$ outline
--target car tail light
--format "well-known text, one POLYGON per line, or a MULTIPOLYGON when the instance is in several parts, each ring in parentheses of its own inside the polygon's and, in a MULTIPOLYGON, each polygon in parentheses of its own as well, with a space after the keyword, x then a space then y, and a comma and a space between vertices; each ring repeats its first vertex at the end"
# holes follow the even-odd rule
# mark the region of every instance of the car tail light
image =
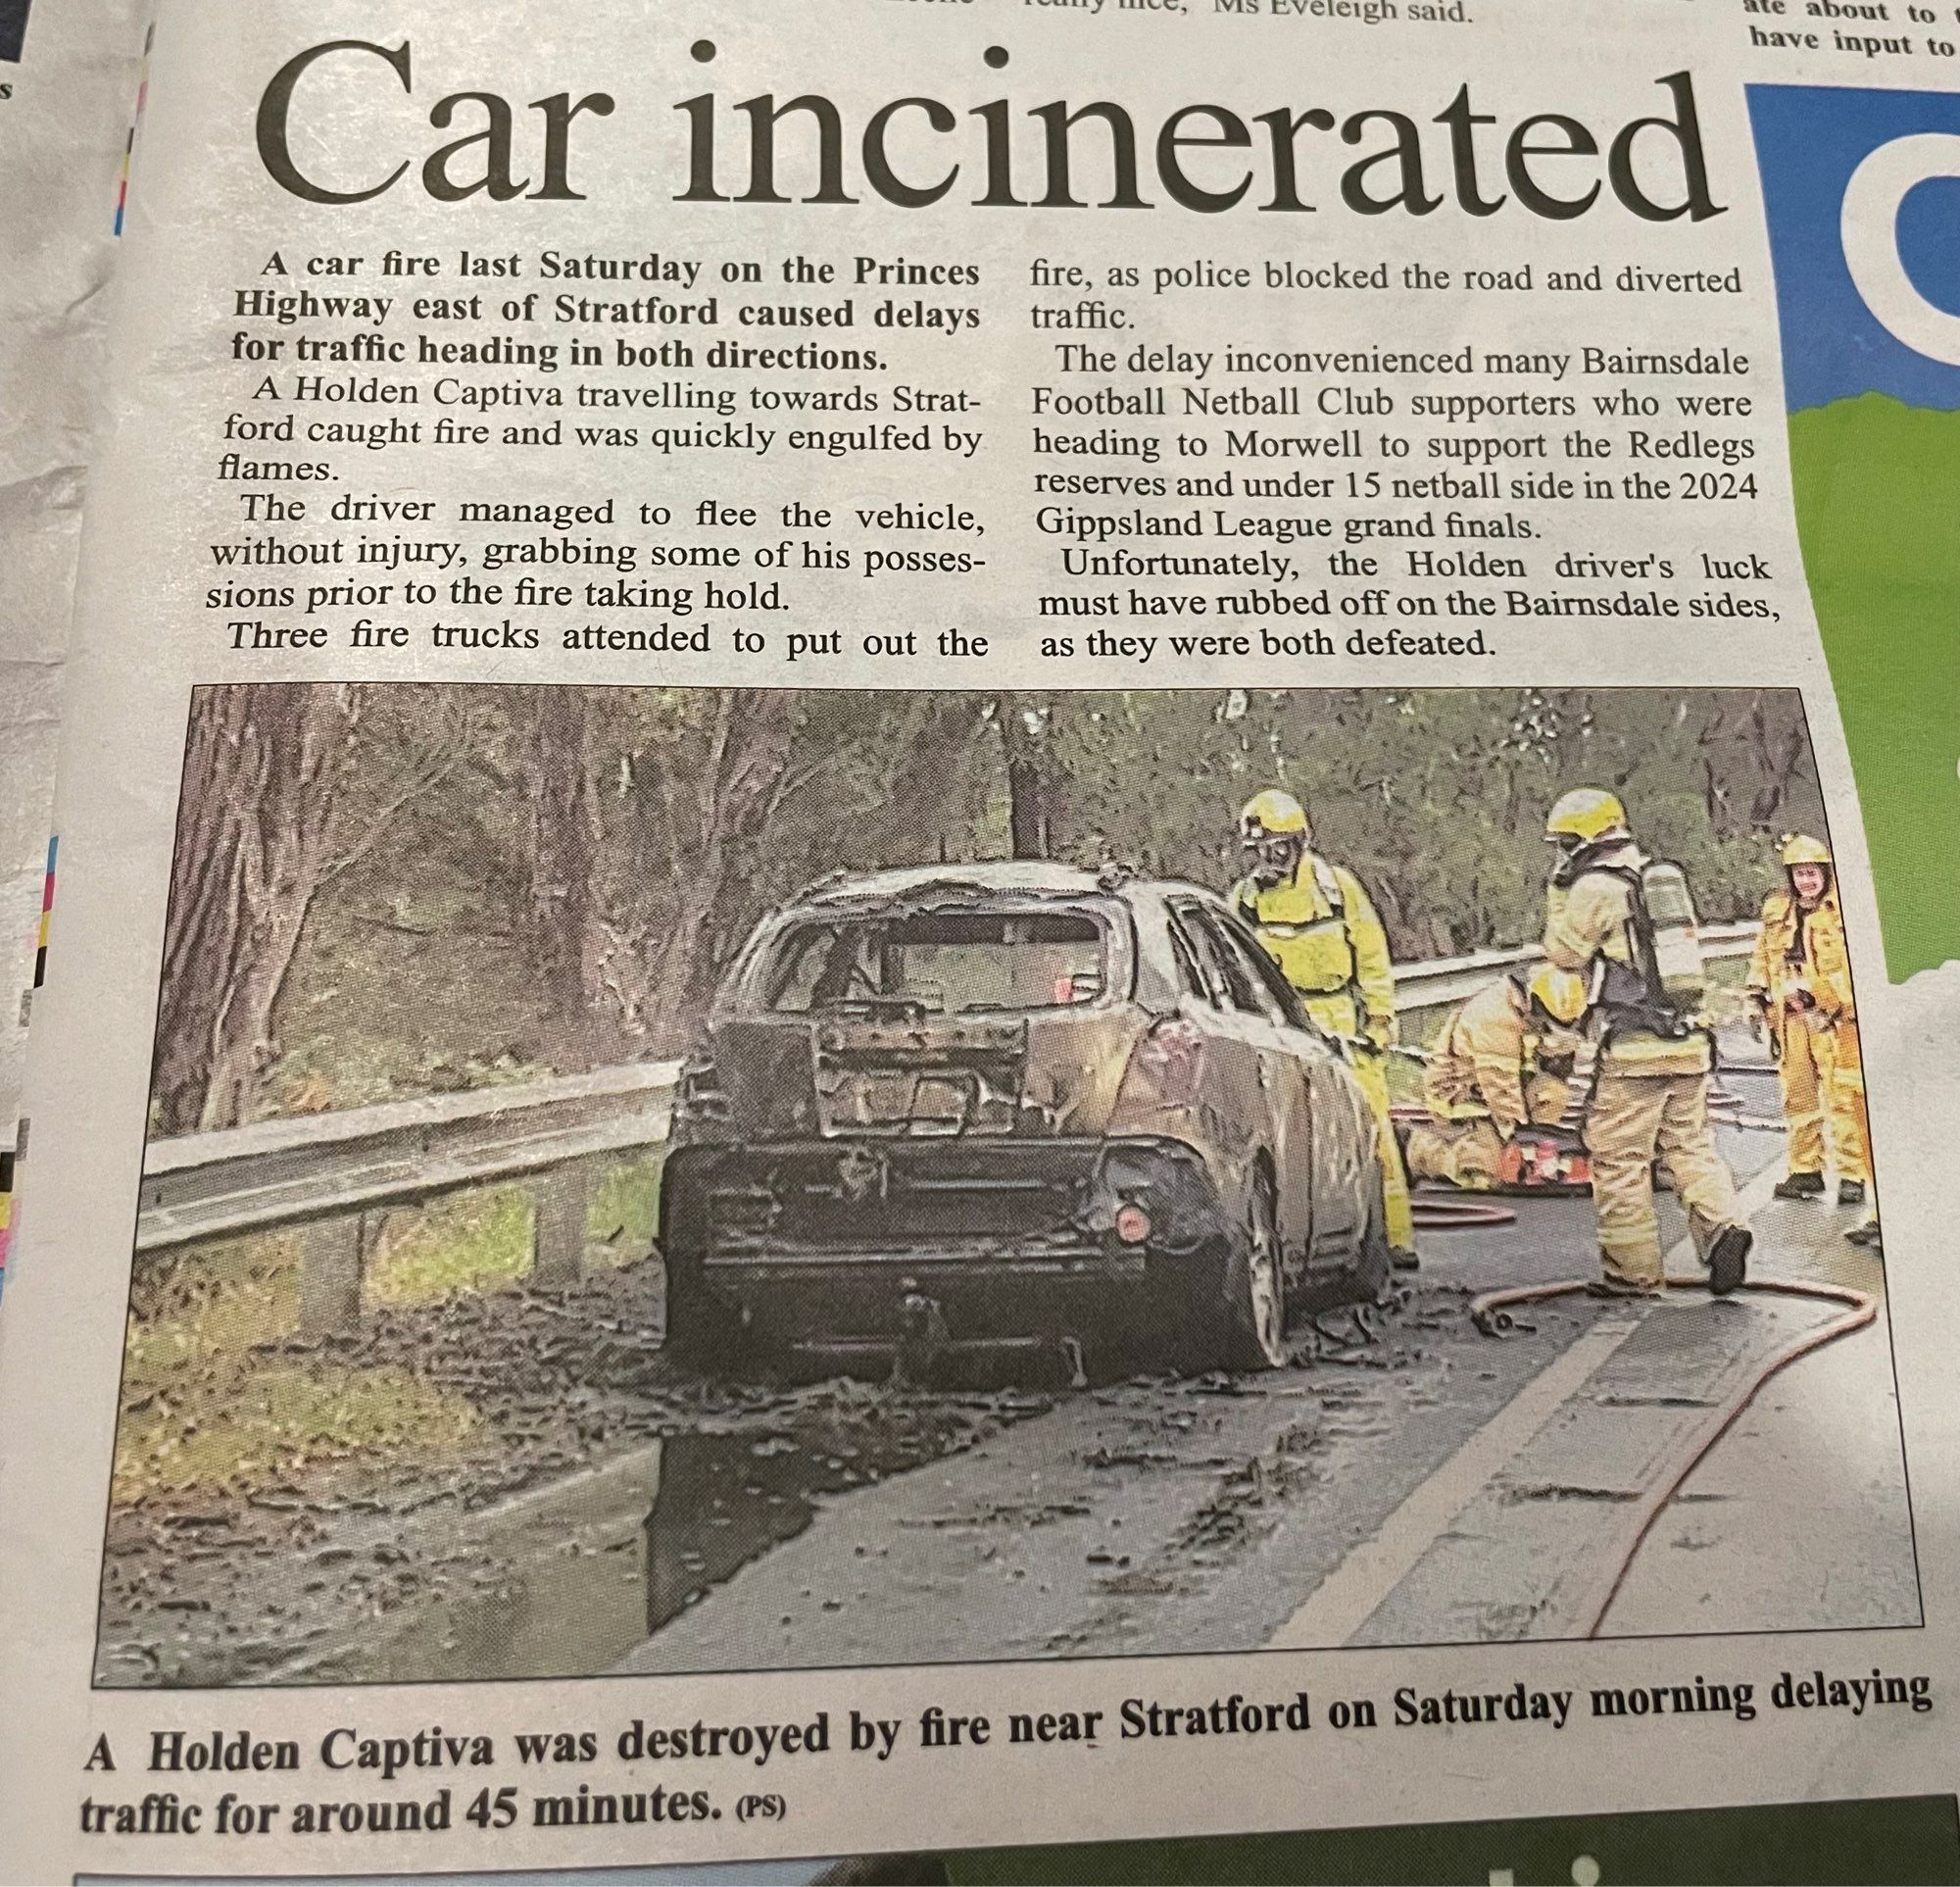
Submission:
POLYGON ((678 1113, 688 1127, 726 1123, 731 1114, 729 1099, 722 1087, 710 1049, 698 1045, 685 1061, 680 1071, 676 1098, 678 1113))
POLYGON ((1112 1134, 1149 1129, 1155 1117, 1189 1108, 1197 1102, 1201 1082, 1204 1044, 1201 1030, 1185 1017, 1172 1016, 1154 1022, 1132 1050, 1115 1102, 1108 1131, 1112 1134))

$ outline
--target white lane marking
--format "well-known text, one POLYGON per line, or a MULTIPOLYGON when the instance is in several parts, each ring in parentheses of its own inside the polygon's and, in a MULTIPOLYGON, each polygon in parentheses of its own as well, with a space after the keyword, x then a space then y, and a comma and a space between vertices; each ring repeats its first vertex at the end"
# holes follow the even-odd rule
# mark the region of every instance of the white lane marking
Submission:
MULTIPOLYGON (((1529 1384, 1404 1500, 1372 1540, 1354 1550, 1302 1604, 1267 1644, 1274 1649, 1325 1648, 1347 1644, 1429 1550, 1442 1533, 1516 1454, 1532 1441, 1561 1406, 1580 1390, 1642 1322, 1641 1315, 1625 1308, 1606 1315, 1529 1384)), ((1739 1212, 1747 1220, 1768 1202, 1779 1174, 1774 1161, 1739 1193, 1739 1212)), ((1665 1255, 1670 1274, 1696 1275, 1701 1269, 1691 1237, 1684 1235, 1665 1255)))
POLYGON ((1274 1650, 1343 1646, 1410 1572, 1443 1531, 1627 1339, 1642 1319, 1621 1308, 1606 1315, 1511 1400, 1396 1508, 1373 1539, 1350 1553, 1268 1642, 1274 1650))

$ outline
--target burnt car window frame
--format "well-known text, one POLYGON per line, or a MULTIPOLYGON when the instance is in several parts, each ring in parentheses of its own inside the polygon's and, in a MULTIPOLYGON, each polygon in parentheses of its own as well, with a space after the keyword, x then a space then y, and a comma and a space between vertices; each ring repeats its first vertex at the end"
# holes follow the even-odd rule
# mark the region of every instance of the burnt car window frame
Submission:
POLYGON ((1227 925, 1222 913, 1202 904, 1197 907, 1198 919, 1220 953, 1232 981, 1235 1008, 1272 1026, 1282 1027, 1288 1024, 1288 1012, 1268 984, 1258 960, 1264 951, 1251 949, 1227 925), (1252 1000, 1241 1000, 1241 990, 1252 1000))
POLYGON ((1218 999, 1205 969, 1201 954, 1189 934, 1187 925, 1174 903, 1166 903, 1163 912, 1173 961, 1177 968, 1181 993, 1192 995, 1211 1007, 1218 1007, 1218 999))
POLYGON ((1318 1035, 1324 1034, 1306 1012, 1298 994, 1287 980, 1276 963, 1242 919, 1228 908, 1222 908, 1212 916, 1217 924, 1239 948, 1263 985, 1279 1007, 1285 1025, 1318 1035))
POLYGON ((820 1013, 815 1004, 816 987, 828 971, 828 960, 842 939, 845 921, 822 922, 787 921, 763 955, 757 1005, 766 1013, 810 1015, 820 1013), (793 983, 799 979, 807 952, 819 960, 808 999, 798 1007, 789 1007, 783 1000, 793 983), (799 931, 808 931, 808 944, 797 945, 799 931), (830 933, 827 946, 819 942, 826 930, 830 933))
POLYGON ((1213 1006, 1221 1012, 1256 1017, 1265 1020, 1272 1019, 1260 1007, 1240 1001, 1233 972, 1246 973, 1235 966, 1222 940, 1207 921, 1210 915, 1197 897, 1189 897, 1175 901, 1170 908, 1183 924, 1188 939, 1192 940, 1206 980, 1213 1006))
POLYGON ((759 1015, 805 1019, 827 1013, 819 1008, 782 1008, 781 1000, 791 978, 776 975, 776 968, 801 929, 840 932, 852 925, 873 926, 906 917, 966 916, 976 918, 1054 917, 1078 919, 1095 926, 1102 944, 1102 986, 1092 1000, 1017 1007, 954 1009, 928 1013, 953 1018, 967 1015, 1063 1015, 1106 1008, 1125 999, 1137 973, 1139 951, 1132 915, 1120 900, 1017 895, 1011 892, 985 900, 919 903, 900 893, 887 902, 854 902, 831 907, 819 902, 791 907, 755 939, 723 988, 735 1002, 759 1015))

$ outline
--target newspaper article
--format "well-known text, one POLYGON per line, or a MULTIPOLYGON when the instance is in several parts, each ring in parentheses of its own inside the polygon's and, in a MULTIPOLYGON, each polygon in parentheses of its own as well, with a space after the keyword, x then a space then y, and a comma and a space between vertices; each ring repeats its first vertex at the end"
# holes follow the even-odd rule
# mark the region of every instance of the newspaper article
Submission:
POLYGON ((858 0, 552 14, 181 0, 154 27, 141 156, 104 306, 107 430, 87 482, 58 804, 63 874, 28 1056, 33 1135, 0 1342, 0 1872, 11 1878, 478 1872, 937 1852, 935 1878, 1040 1878, 1047 1845, 1402 1827, 1485 1879, 1526 1855, 1645 1865, 1644 1811, 1707 1812, 1706 1842, 1890 1878, 1954 1870, 1952 1279, 1942 1260, 1956 1092, 1953 413, 1960 408, 1953 9, 1794 0, 1623 8, 1531 0, 858 0))

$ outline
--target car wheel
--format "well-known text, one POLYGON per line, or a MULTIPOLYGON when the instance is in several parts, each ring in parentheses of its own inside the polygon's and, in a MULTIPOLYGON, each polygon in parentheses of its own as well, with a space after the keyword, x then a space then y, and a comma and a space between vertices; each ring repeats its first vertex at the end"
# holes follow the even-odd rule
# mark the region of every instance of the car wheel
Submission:
POLYGON ((1274 1186, 1263 1167, 1255 1173, 1250 1193, 1245 1226, 1228 1256, 1221 1359, 1224 1366, 1237 1372, 1277 1368, 1287 1362, 1285 1283, 1274 1186))
POLYGON ((1386 1208, 1380 1187, 1372 1189, 1368 1217, 1352 1266, 1346 1275, 1344 1297, 1349 1303, 1373 1303, 1379 1301, 1389 1284, 1393 1270, 1392 1254, 1386 1228, 1386 1208))

